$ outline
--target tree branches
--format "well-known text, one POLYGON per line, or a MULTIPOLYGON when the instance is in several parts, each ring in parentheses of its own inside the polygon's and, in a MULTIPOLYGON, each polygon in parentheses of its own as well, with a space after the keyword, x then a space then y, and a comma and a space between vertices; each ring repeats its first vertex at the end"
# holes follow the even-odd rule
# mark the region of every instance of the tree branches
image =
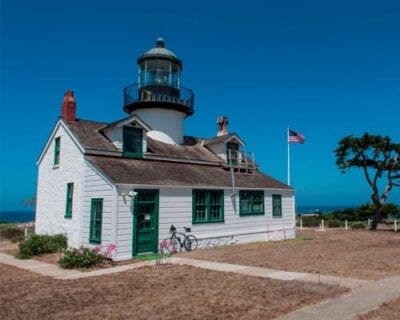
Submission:
POLYGON ((360 137, 347 136, 340 140, 338 148, 335 150, 336 160, 336 164, 343 173, 352 168, 362 168, 364 176, 372 191, 371 199, 377 208, 377 215, 376 224, 380 219, 380 209, 384 204, 393 187, 400 187, 400 144, 393 143, 388 136, 372 135, 366 133, 360 137), (379 191, 378 183, 383 177, 387 181, 381 195, 379 191))

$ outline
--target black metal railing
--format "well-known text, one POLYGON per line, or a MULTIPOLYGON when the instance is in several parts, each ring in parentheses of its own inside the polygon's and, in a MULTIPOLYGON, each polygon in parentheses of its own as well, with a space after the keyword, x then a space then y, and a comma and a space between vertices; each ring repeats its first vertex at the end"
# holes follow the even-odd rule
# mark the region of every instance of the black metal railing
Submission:
POLYGON ((155 83, 148 83, 144 84, 136 83, 131 85, 124 88, 124 105, 125 107, 135 103, 144 102, 161 102, 180 105, 186 107, 191 110, 193 110, 194 104, 194 94, 192 90, 182 87, 174 87, 166 85, 162 85, 155 83))

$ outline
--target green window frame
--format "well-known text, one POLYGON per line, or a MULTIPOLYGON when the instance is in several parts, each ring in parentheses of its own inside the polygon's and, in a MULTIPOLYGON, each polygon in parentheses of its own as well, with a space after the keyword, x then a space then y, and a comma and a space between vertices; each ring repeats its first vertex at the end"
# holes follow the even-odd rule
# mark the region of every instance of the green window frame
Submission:
POLYGON ((273 195, 272 196, 272 213, 273 217, 282 217, 282 196, 280 195, 275 194, 273 195))
POLYGON ((230 165, 237 166, 239 163, 239 152, 240 148, 238 143, 234 142, 229 142, 226 144, 227 156, 227 164, 230 165))
POLYGON ((73 196, 74 184, 72 183, 67 183, 66 201, 65 216, 63 217, 68 218, 72 218, 73 200, 73 196))
POLYGON ((102 225, 103 207, 103 199, 101 198, 95 198, 91 199, 91 207, 90 228, 89 243, 96 244, 100 244, 101 242, 102 225))
POLYGON ((239 204, 240 202, 239 209, 239 215, 241 216, 256 215, 264 215, 265 212, 264 207, 264 191, 247 191, 244 190, 239 192, 239 204))
POLYGON ((61 137, 56 137, 54 141, 54 156, 53 165, 55 166, 59 165, 60 159, 60 149, 61 137))
POLYGON ((192 220, 193 224, 199 223, 203 223, 224 222, 224 190, 193 190, 192 201, 193 201, 192 220))
POLYGON ((123 129, 123 155, 127 157, 140 158, 144 157, 143 156, 143 130, 140 128, 128 126, 124 126, 123 129))

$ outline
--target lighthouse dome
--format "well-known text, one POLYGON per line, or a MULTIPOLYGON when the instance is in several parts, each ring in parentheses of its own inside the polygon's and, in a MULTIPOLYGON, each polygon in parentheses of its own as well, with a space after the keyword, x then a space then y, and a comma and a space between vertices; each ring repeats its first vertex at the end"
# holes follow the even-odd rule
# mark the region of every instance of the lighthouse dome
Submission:
POLYGON ((170 50, 165 47, 165 41, 162 37, 158 37, 156 40, 156 45, 155 47, 148 50, 142 55, 138 58, 138 64, 140 64, 145 61, 148 60, 152 60, 156 59, 161 60, 165 60, 170 61, 178 65, 179 65, 180 69, 182 68, 182 63, 180 59, 178 58, 174 52, 170 50))

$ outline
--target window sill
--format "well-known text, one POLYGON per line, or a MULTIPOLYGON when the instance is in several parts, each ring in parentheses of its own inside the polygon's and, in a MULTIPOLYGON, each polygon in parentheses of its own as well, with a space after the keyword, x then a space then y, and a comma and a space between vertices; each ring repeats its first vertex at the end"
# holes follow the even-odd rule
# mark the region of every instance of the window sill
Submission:
POLYGON ((97 240, 89 239, 89 244, 92 244, 96 245, 101 244, 101 240, 97 240))
POLYGON ((195 222, 197 221, 192 221, 193 224, 203 224, 218 223, 223 223, 226 221, 222 220, 217 220, 219 221, 199 221, 195 222))
POLYGON ((272 216, 272 218, 277 218, 278 219, 284 217, 281 215, 279 216, 272 216))
POLYGON ((64 218, 67 219, 71 220, 72 218, 72 214, 70 215, 64 215, 64 218))
POLYGON ((240 218, 241 217, 254 216, 261 216, 265 215, 265 212, 262 212, 258 213, 239 213, 240 218))
POLYGON ((55 165, 53 165, 52 169, 58 169, 59 168, 59 164, 55 165))

